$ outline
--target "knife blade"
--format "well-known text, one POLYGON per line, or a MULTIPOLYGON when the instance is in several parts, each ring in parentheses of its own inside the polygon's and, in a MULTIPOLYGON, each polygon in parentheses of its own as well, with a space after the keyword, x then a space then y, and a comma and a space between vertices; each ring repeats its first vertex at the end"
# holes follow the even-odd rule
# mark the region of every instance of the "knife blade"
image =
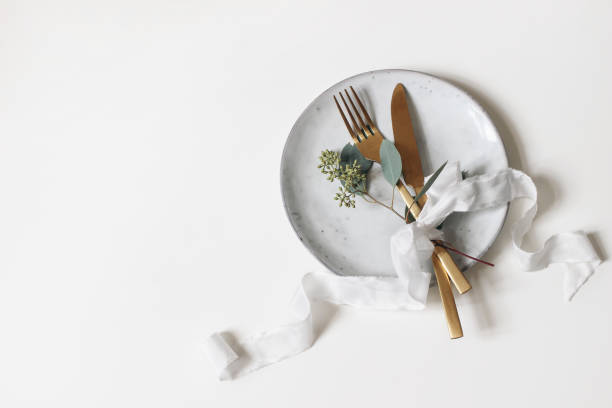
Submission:
POLYGON ((392 125, 396 147, 400 154, 402 165, 402 171, 405 182, 410 185, 416 190, 424 185, 424 177, 421 163, 407 100, 407 95, 405 89, 402 84, 397 84, 393 92, 391 106, 391 111, 392 125))

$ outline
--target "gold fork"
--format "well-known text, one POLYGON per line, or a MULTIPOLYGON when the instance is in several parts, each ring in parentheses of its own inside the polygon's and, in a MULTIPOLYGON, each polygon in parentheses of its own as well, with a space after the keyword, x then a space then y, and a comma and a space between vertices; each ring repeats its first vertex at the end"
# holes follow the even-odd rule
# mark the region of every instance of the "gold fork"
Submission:
MULTIPOLYGON (((383 140, 383 136, 375 125, 357 94, 351 85, 351 90, 367 122, 364 121, 346 89, 344 91, 358 121, 356 121, 344 97, 340 91, 339 95, 354 126, 351 127, 335 95, 333 98, 351 137, 361 153, 365 158, 380 163, 380 146, 383 140)), ((449 279, 449 275, 458 273, 463 276, 452 260, 449 254, 442 248, 436 245, 432 260, 440 294, 442 300, 451 339, 462 337, 463 333, 449 279)), ((424 205, 426 199, 424 195, 418 204, 414 204, 414 199, 400 179, 397 184, 398 191, 415 218, 420 214, 419 205, 424 205)))

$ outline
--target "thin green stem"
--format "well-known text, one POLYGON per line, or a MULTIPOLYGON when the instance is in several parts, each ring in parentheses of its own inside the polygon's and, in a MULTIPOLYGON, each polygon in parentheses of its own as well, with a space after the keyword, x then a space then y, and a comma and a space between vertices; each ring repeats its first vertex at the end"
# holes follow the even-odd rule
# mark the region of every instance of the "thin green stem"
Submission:
POLYGON ((401 219, 404 220, 404 217, 400 214, 392 207, 381 202, 374 197, 366 191, 361 191, 361 193, 371 199, 373 203, 380 205, 385 208, 386 208, 391 211, 395 214, 401 219))
MULTIPOLYGON (((365 198, 365 196, 366 195, 362 195, 362 199, 367 202, 372 204, 376 204, 376 202, 374 201, 370 201, 370 200, 365 198)), ((363 194, 363 191, 359 191, 362 193, 363 194)))

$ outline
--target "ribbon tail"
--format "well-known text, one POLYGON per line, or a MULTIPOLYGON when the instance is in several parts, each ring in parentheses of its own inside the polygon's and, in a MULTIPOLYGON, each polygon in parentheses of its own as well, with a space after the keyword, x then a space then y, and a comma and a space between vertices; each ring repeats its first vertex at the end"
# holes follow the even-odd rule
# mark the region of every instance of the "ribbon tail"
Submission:
POLYGON ((512 239, 514 248, 525 271, 530 272, 546 268, 552 264, 560 263, 565 265, 566 269, 563 286, 564 296, 565 301, 571 301, 578 291, 594 273, 601 261, 592 244, 584 232, 567 232, 555 234, 547 239, 540 250, 531 253, 521 248, 523 239, 530 228, 537 211, 537 190, 531 178, 519 171, 510 169, 508 180, 513 193, 511 199, 518 198, 526 198, 532 201, 532 205, 525 212, 515 225, 512 232, 512 239))
POLYGON ((315 340, 313 326, 312 303, 316 301, 325 301, 333 304, 353 306, 360 308, 380 310, 421 310, 425 307, 424 300, 412 296, 406 283, 395 277, 359 277, 340 276, 329 273, 309 273, 303 276, 299 287, 290 305, 291 323, 251 336, 242 338, 229 332, 215 333, 208 337, 204 344, 204 350, 216 370, 219 380, 229 380, 282 360, 304 351, 312 346, 315 340))
POLYGON ((594 273, 597 267, 602 262, 598 258, 596 261, 584 263, 576 263, 567 265, 568 270, 565 275, 564 284, 564 294, 565 298, 568 302, 572 300, 579 290, 588 280, 594 273))
POLYGON ((536 252, 526 252, 518 246, 523 236, 514 238, 515 249, 525 270, 529 272, 540 270, 557 263, 563 264, 566 269, 563 284, 564 297, 565 301, 571 301, 580 289, 594 273, 596 269, 601 263, 600 259, 587 236, 583 231, 554 234, 546 241, 542 249, 536 252))

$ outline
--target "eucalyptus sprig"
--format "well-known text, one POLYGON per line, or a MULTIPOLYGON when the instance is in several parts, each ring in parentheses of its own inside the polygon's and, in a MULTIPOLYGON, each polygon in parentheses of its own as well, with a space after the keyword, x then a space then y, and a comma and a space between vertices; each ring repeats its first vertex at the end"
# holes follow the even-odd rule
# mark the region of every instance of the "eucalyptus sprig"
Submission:
MULTIPOLYGON (((346 144, 340 153, 329 150, 321 151, 318 167, 330 182, 338 180, 342 183, 334 197, 341 207, 355 208, 357 195, 361 196, 367 202, 380 205, 394 213, 407 223, 414 221, 407 206, 403 216, 394 209, 394 199, 396 185, 400 179, 402 169, 400 155, 392 142, 384 140, 380 149, 381 164, 384 177, 392 187, 392 196, 390 206, 373 197, 367 190, 367 173, 373 162, 365 158, 356 146, 351 144, 346 144)), ((417 195, 415 202, 423 196, 441 173, 446 164, 445 162, 430 178, 417 195)))
POLYGON ((356 200, 357 195, 361 196, 366 202, 381 205, 394 213, 403 220, 405 218, 393 208, 393 198, 390 206, 386 205, 371 195, 367 189, 367 173, 372 165, 372 161, 365 159, 355 145, 347 144, 340 153, 327 150, 322 151, 319 159, 319 163, 318 167, 330 182, 338 180, 342 183, 334 197, 334 200, 338 201, 340 207, 355 208, 356 200))

